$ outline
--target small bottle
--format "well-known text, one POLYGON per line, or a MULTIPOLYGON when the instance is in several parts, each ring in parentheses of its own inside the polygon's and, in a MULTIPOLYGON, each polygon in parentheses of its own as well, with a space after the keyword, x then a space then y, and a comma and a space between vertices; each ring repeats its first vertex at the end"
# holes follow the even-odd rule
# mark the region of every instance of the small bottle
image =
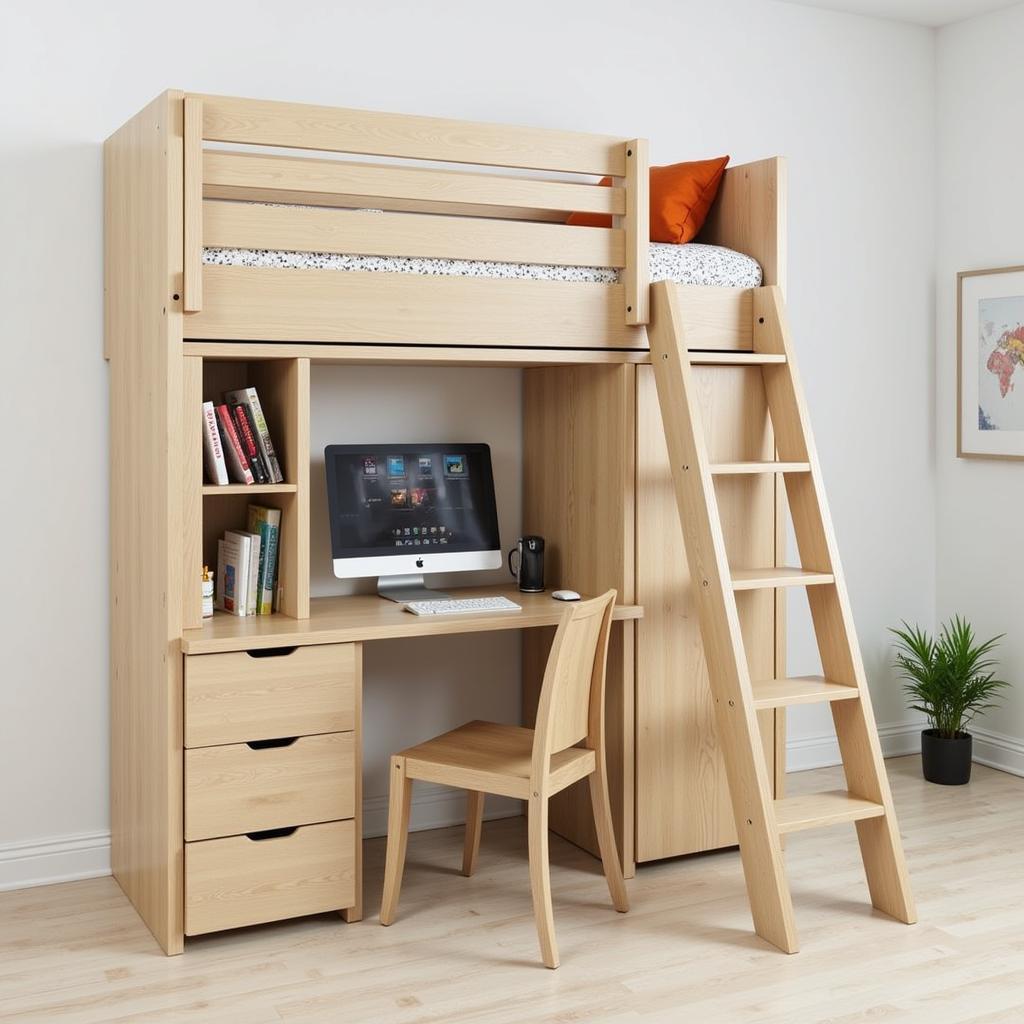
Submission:
POLYGON ((214 583, 209 571, 209 567, 204 564, 202 575, 202 618, 212 617, 214 613, 214 583))

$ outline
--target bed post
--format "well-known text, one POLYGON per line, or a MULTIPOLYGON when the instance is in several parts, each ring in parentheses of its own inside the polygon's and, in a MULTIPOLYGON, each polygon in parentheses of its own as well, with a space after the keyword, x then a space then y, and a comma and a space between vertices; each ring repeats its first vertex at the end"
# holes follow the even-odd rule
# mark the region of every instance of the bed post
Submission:
POLYGON ((635 139, 625 143, 626 171, 625 178, 614 181, 626 189, 626 215, 613 220, 614 226, 625 230, 625 264, 622 274, 622 280, 625 287, 625 322, 629 325, 643 325, 649 321, 649 282, 648 259, 649 227, 649 171, 648 144, 646 139, 635 139))

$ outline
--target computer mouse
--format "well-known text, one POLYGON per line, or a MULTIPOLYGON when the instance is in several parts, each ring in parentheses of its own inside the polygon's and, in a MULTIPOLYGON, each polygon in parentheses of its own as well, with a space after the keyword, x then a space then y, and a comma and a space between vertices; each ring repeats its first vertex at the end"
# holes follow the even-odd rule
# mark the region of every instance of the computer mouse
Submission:
POLYGON ((575 591, 566 589, 555 590, 551 595, 553 599, 560 601, 577 601, 581 599, 581 595, 575 591))

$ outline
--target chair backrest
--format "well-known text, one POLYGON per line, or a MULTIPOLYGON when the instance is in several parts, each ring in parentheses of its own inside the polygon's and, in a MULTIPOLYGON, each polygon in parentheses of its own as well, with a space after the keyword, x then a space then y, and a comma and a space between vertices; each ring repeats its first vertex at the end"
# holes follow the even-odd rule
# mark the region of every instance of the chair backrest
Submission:
POLYGON ((546 668, 540 696, 535 727, 533 766, 547 767, 550 756, 585 739, 588 747, 597 748, 603 741, 605 675, 609 636, 616 593, 614 589, 597 598, 572 604, 567 609, 555 634, 546 668))

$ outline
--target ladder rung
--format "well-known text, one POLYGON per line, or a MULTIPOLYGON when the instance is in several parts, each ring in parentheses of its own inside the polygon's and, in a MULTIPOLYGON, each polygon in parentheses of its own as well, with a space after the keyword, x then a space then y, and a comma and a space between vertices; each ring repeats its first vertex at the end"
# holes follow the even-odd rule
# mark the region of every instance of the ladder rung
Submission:
POLYGON ((716 365, 758 365, 781 364, 786 362, 786 355, 773 353, 759 353, 747 351, 691 351, 687 353, 691 364, 716 365))
POLYGON ((845 789, 820 793, 799 795, 774 801, 777 826, 780 834, 874 817, 883 816, 885 812, 883 805, 852 796, 845 789))
POLYGON ((752 687, 755 709, 759 710, 792 705, 827 702, 859 698, 859 691, 856 686, 833 683, 820 676, 752 680, 752 687))
POLYGON ((753 461, 749 462, 737 462, 717 463, 710 465, 710 470, 713 475, 731 475, 769 473, 802 473, 811 471, 809 463, 799 462, 753 461))
POLYGON ((829 573, 790 567, 768 567, 770 568, 736 569, 731 570, 733 590, 764 589, 829 584, 834 582, 834 576, 829 573))

